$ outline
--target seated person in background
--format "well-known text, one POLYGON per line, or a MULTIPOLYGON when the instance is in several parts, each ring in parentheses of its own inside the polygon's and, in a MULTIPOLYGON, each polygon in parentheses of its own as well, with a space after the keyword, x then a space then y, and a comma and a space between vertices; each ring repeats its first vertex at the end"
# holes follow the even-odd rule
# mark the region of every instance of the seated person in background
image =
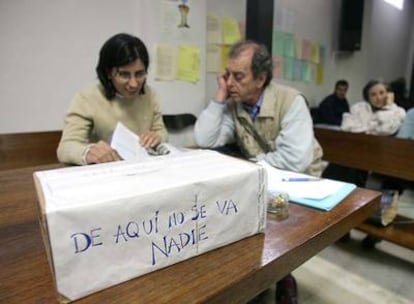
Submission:
POLYGON ((120 159, 119 154, 109 146, 110 137, 117 123, 121 122, 140 137, 141 143, 144 147, 154 147, 167 140, 167 132, 163 122, 157 97, 153 89, 146 84, 146 79, 149 63, 149 58, 147 50, 143 42, 138 38, 127 34, 122 33, 115 35, 105 42, 100 51, 98 64, 96 70, 99 82, 77 93, 73 99, 66 115, 62 136, 57 151, 58 160, 65 163, 81 165, 115 161, 120 159))
MULTIPOLYGON (((389 92, 386 85, 382 82, 377 80, 372 80, 367 83, 363 89, 363 96, 364 100, 355 104, 351 107, 350 113, 344 113, 341 129, 345 131, 356 132, 362 132, 377 135, 394 135, 400 127, 406 115, 405 110, 394 103, 393 93, 389 92)), ((360 187, 365 187, 369 175, 367 171, 354 169, 336 165, 330 164, 323 173, 324 177, 332 178, 353 183, 360 187)), ((401 187, 395 179, 390 179, 385 176, 380 176, 383 180, 381 189, 397 189, 400 191, 401 187)), ((378 240, 368 235, 362 242, 363 247, 373 247, 378 240)), ((343 241, 349 238, 349 233, 343 237, 343 241)))
POLYGON ((317 112, 318 119, 316 123, 334 125, 341 126, 343 113, 350 111, 348 100, 346 98, 346 94, 349 87, 347 80, 338 80, 335 85, 334 92, 323 99, 319 105, 317 112))
POLYGON ((393 94, 388 91, 387 87, 383 82, 376 80, 372 80, 367 83, 363 89, 363 96, 364 100, 353 105, 350 110, 350 113, 344 113, 341 129, 345 131, 367 133, 377 135, 392 135, 396 133, 400 127, 406 115, 405 110, 394 103, 393 94))
POLYGON ((396 136, 396 137, 401 138, 414 139, 414 109, 411 109, 407 111, 406 116, 396 136))
MULTIPOLYGON (((364 100, 355 104, 351 107, 350 113, 344 113, 341 129, 345 131, 356 132, 363 132, 371 134, 384 135, 391 135, 396 133, 400 126, 405 116, 405 111, 393 103, 392 94, 388 92, 385 84, 376 80, 372 80, 367 83, 363 89, 363 94, 364 100)), ((354 169, 334 164, 329 164, 323 172, 323 177, 339 180, 356 184, 359 187, 365 187, 368 176, 368 172, 354 169)))
MULTIPOLYGON (((273 166, 282 169, 312 174, 320 177, 322 151, 313 134, 312 122, 305 98, 301 93, 291 88, 272 83, 272 62, 271 57, 265 46, 252 41, 245 41, 234 44, 229 51, 227 65, 224 73, 219 74, 217 78, 218 86, 214 100, 211 100, 207 107, 200 115, 195 125, 195 140, 200 147, 215 148, 236 142, 244 157, 250 159, 264 160, 273 166)), ((293 276, 289 275, 277 283, 276 294, 276 303, 297 303, 296 286, 293 276)))

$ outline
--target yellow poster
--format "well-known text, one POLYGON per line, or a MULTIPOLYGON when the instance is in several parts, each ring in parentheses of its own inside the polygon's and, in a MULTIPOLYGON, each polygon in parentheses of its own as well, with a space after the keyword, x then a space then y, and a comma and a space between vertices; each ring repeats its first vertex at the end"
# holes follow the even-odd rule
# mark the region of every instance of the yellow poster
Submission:
POLYGON ((240 28, 239 25, 238 21, 234 18, 230 17, 223 17, 222 20, 222 33, 223 43, 229 45, 233 44, 241 40, 240 28))
POLYGON ((177 72, 177 79, 190 82, 197 82, 200 78, 200 50, 196 47, 180 45, 178 48, 177 72))
POLYGON ((319 85, 323 84, 324 80, 324 66, 322 64, 318 64, 316 70, 316 84, 319 85))

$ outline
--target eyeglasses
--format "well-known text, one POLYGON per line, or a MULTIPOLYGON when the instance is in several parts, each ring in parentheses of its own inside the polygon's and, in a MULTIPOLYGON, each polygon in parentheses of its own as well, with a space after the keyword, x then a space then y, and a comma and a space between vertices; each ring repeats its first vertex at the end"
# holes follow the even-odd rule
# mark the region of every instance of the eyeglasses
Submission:
POLYGON ((136 81, 142 81, 147 76, 147 72, 145 70, 141 70, 137 71, 134 73, 127 71, 117 70, 117 74, 120 80, 124 82, 126 82, 130 81, 132 77, 134 77, 136 81))

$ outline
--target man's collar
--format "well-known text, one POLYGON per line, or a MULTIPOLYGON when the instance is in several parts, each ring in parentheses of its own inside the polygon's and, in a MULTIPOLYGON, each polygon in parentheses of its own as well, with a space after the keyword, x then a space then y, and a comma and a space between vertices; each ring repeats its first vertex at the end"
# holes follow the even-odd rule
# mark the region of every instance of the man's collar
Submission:
POLYGON ((249 108, 252 107, 258 106, 260 108, 263 102, 264 90, 259 97, 253 105, 243 102, 242 101, 243 106, 245 106, 249 108))
POLYGON ((264 94, 262 93, 256 103, 252 105, 246 103, 242 103, 242 106, 244 109, 249 115, 252 120, 256 120, 254 119, 259 115, 261 106, 263 102, 263 96, 264 94))

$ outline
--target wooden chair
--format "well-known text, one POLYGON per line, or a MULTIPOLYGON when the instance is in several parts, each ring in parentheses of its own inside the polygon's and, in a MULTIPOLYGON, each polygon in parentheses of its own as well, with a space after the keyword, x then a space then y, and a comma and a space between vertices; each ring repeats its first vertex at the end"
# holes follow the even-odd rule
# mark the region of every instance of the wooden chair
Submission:
POLYGON ((196 145, 194 139, 193 128, 195 123, 197 119, 195 115, 187 113, 179 114, 163 115, 163 120, 169 134, 169 142, 173 145, 179 147, 179 146, 184 147, 195 147, 196 145))
POLYGON ((166 127, 169 130, 179 131, 188 127, 194 125, 197 119, 195 115, 187 113, 182 114, 164 115, 163 116, 163 120, 166 127))
POLYGON ((58 163, 56 152, 57 147, 61 137, 61 131, 47 131, 43 132, 16 133, 4 134, 0 134, 0 170, 14 169, 40 165, 58 163))

